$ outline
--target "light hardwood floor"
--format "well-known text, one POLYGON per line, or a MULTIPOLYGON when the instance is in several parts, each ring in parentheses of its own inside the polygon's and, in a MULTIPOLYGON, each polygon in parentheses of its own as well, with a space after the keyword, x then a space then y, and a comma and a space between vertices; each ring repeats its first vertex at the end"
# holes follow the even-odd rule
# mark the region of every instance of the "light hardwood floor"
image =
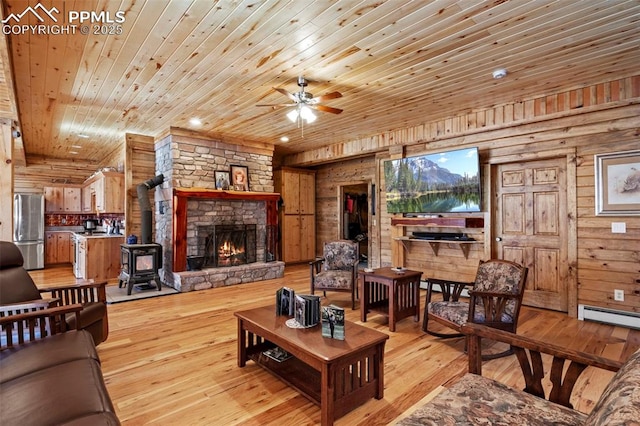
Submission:
MULTIPOLYGON (((309 290, 308 265, 287 266, 284 278, 261 282, 114 304, 108 307, 110 330, 109 339, 98 347, 105 379, 119 417, 124 425, 317 425, 321 419, 319 408, 277 379, 251 362, 244 368, 237 368, 236 320, 232 312, 274 303, 275 290, 284 285, 307 294, 309 290)), ((382 400, 373 399, 337 420, 336 425, 383 425, 391 423, 433 391, 448 386, 468 370, 462 339, 441 340, 425 334, 410 317, 398 323, 396 333, 389 332, 384 316, 370 315, 365 325, 389 334, 385 352, 385 394, 382 400)), ((560 313, 525 307, 521 312, 518 333, 618 360, 624 360, 640 346, 640 331, 576 320, 560 313)), ((613 373, 587 369, 576 387, 577 397, 572 402, 577 409, 589 413, 613 373)), ((485 362, 483 374, 521 389, 524 385, 515 356, 485 362)), ((70 266, 30 272, 37 284, 42 287, 73 281, 70 266)), ((349 309, 350 301, 347 293, 327 293, 327 301, 345 307, 348 320, 360 323, 359 311, 349 309)))

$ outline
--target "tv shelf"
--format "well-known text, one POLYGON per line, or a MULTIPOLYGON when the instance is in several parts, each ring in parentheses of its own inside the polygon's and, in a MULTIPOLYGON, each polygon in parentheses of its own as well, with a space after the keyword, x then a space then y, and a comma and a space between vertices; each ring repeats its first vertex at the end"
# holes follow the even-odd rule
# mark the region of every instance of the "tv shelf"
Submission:
POLYGON ((483 244, 484 240, 429 239, 412 238, 411 235, 407 235, 406 228, 411 227, 434 228, 469 228, 473 229, 484 228, 484 217, 459 217, 394 217, 391 219, 392 231, 392 237, 398 244, 392 246, 392 256, 393 264, 404 265, 405 256, 405 252, 410 252, 410 248, 411 244, 416 243, 421 244, 428 243, 432 250, 434 255, 438 257, 438 252, 441 244, 449 244, 458 246, 461 250, 465 258, 468 259, 470 248, 470 244, 483 244))
POLYGON ((391 226, 416 226, 439 227, 475 228, 484 228, 484 218, 478 217, 437 217, 433 218, 413 217, 405 217, 401 218, 391 218, 391 226))

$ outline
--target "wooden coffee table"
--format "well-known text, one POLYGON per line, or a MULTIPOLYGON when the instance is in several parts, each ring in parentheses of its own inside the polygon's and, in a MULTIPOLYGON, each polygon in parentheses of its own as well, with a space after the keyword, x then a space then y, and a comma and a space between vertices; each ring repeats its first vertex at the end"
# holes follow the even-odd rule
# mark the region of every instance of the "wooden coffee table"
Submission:
POLYGON ((384 348, 388 335, 345 320, 345 341, 321 337, 321 326, 305 329, 289 328, 285 323, 289 318, 285 316, 275 316, 275 306, 269 306, 233 313, 238 319, 238 367, 244 367, 249 358, 275 375, 313 402, 321 407, 321 425, 331 425, 338 418, 372 398, 382 399, 384 391, 384 348), (262 353, 273 346, 278 346, 294 356, 282 362, 277 362, 262 353))
POLYGON ((368 312, 374 310, 388 316, 389 330, 395 332, 396 322, 406 317, 413 316, 415 322, 419 321, 420 313, 420 304, 419 289, 422 272, 405 269, 400 273, 389 267, 375 269, 371 272, 358 271, 359 281, 361 321, 366 322, 368 312))

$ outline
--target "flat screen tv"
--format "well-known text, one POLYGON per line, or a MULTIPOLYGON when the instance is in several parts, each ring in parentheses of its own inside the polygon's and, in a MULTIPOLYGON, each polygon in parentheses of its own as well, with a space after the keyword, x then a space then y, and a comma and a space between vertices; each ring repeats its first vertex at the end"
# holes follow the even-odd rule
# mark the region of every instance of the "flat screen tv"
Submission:
POLYGON ((479 212, 481 192, 479 166, 478 149, 475 147, 384 161, 384 172, 386 192, 386 204, 388 213, 403 213, 408 215, 421 214, 429 214, 453 212, 479 212))

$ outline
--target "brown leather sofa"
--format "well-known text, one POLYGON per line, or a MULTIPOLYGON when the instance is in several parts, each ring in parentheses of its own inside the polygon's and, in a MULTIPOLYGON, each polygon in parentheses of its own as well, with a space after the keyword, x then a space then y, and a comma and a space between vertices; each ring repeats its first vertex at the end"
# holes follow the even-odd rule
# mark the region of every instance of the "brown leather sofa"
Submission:
POLYGON ((0 425, 70 425, 77 426, 120 425, 103 379, 99 358, 91 334, 83 330, 73 330, 4 349, 0 353, 0 425))
POLYGON ((90 332, 96 345, 106 340, 108 335, 108 322, 106 302, 106 282, 95 283, 91 281, 79 282, 65 286, 38 289, 30 276, 23 266, 23 257, 17 246, 11 242, 5 241, 0 241, 0 305, 7 305, 40 302, 47 307, 69 305, 78 303, 82 304, 83 308, 79 315, 80 325, 76 327, 77 316, 71 314, 67 316, 67 322, 70 329, 80 328, 90 332), (50 295, 50 299, 42 299, 42 293, 50 295))

